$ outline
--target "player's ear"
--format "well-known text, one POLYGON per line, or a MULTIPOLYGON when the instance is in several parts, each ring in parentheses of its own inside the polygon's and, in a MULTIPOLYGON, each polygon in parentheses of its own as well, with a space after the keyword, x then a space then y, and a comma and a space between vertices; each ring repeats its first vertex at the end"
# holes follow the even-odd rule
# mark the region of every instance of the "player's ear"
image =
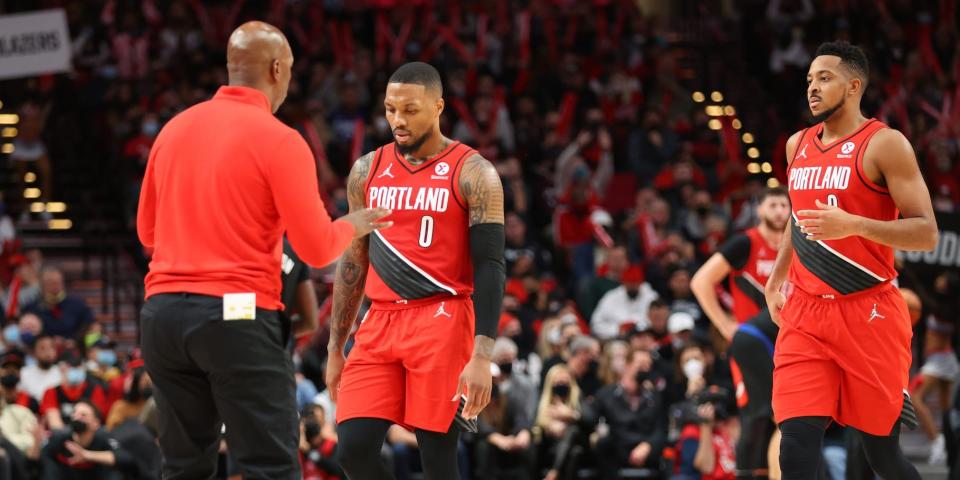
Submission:
POLYGON ((855 96, 862 93, 862 90, 864 85, 862 79, 856 76, 855 76, 850 79, 850 88, 848 92, 850 96, 855 96))
POLYGON ((442 97, 438 97, 436 102, 437 116, 441 115, 444 109, 445 104, 443 99, 442 97))

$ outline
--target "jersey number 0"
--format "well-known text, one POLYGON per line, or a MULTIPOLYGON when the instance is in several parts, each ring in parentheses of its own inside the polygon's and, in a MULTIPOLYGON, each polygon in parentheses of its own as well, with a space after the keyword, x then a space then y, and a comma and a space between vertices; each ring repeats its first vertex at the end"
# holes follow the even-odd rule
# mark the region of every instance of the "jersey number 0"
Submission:
POLYGON ((432 243, 434 228, 434 218, 428 215, 424 215, 421 220, 421 225, 418 243, 421 247, 425 248, 429 247, 432 243))

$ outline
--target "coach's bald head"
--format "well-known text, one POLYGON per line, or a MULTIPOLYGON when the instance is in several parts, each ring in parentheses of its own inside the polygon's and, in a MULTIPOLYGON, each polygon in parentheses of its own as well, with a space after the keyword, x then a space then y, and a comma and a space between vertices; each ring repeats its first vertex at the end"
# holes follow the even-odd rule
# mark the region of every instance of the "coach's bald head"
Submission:
POLYGON ((258 21, 250 21, 235 29, 229 39, 227 51, 227 66, 230 85, 255 88, 263 92, 270 102, 272 111, 275 112, 285 100, 290 82, 293 57, 288 41, 281 31, 272 25, 258 21))

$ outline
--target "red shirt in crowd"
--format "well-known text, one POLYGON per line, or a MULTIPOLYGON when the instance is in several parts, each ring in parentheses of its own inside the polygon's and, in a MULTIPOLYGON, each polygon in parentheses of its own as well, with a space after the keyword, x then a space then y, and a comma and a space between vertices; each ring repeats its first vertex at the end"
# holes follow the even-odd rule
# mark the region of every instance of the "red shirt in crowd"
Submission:
POLYGON ((355 229, 345 221, 332 222, 320 199, 314 157, 300 134, 274 117, 267 97, 257 89, 224 85, 212 99, 192 107, 172 118, 159 134, 151 150, 141 192, 137 223, 139 239, 153 253, 146 281, 146 297, 161 293, 184 292, 215 296, 231 293, 255 292, 257 307, 274 310, 281 309, 280 292, 281 235, 285 231, 298 255, 310 265, 323 266, 338 258, 352 239, 355 229))
POLYGON ((60 410, 63 418, 64 422, 69 422, 69 414, 65 415, 62 407, 66 404, 73 404, 81 400, 86 400, 90 402, 98 408, 105 416, 108 408, 105 394, 102 388, 97 384, 85 381, 79 385, 73 386, 64 384, 46 390, 40 404, 40 415, 45 415, 50 409, 60 410))

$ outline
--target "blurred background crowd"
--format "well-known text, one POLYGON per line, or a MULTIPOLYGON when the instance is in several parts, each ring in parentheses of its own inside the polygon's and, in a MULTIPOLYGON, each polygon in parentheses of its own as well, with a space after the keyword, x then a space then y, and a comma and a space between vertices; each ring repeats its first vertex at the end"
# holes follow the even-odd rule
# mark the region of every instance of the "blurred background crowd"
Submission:
MULTIPOLYGON (((0 0, 0 14, 51 8, 65 9, 71 40, 71 72, 0 81, 3 199, 0 205, 0 304, 4 321, 0 360, 0 478, 160 478, 150 380, 137 356, 137 316, 146 261, 133 232, 140 183, 152 140, 173 114, 208 98, 225 82, 226 36, 241 22, 257 18, 281 27, 292 44, 295 60, 289 95, 277 116, 302 134, 315 154, 322 195, 332 216, 345 214, 347 203, 343 181, 354 159, 392 139, 382 102, 387 76, 406 60, 427 60, 444 75, 444 134, 472 145, 497 166, 505 189, 508 280, 495 352, 495 396, 480 418, 481 433, 463 438, 460 463, 464 479, 617 478, 732 478, 738 426, 726 341, 711 326, 691 292, 690 277, 727 237, 755 225, 758 194, 785 181, 785 139, 808 124, 804 77, 819 42, 844 38, 864 48, 872 65, 862 110, 904 132, 914 145, 948 244, 928 255, 903 257, 900 284, 916 292, 915 366, 930 353, 952 351, 960 299, 958 111, 960 60, 957 1, 767 0, 718 1, 596 0, 355 1, 329 0, 0 0)), ((343 478, 336 464, 334 409, 322 381, 332 270, 309 272, 317 301, 296 313, 306 322, 294 350, 302 424, 301 456, 305 480, 343 478)), ((415 435, 395 426, 382 455, 401 479, 418 478, 420 470, 415 435)), ((838 427, 827 436, 829 474, 836 480, 853 475, 846 466, 857 456, 838 427)), ((921 388, 936 412, 948 416, 954 396, 953 381, 921 388)), ((921 463, 941 431, 939 417, 933 431, 925 430, 921 463)), ((229 444, 224 441, 222 476, 230 475, 229 444)), ((942 430, 952 455, 950 424, 942 430)))

